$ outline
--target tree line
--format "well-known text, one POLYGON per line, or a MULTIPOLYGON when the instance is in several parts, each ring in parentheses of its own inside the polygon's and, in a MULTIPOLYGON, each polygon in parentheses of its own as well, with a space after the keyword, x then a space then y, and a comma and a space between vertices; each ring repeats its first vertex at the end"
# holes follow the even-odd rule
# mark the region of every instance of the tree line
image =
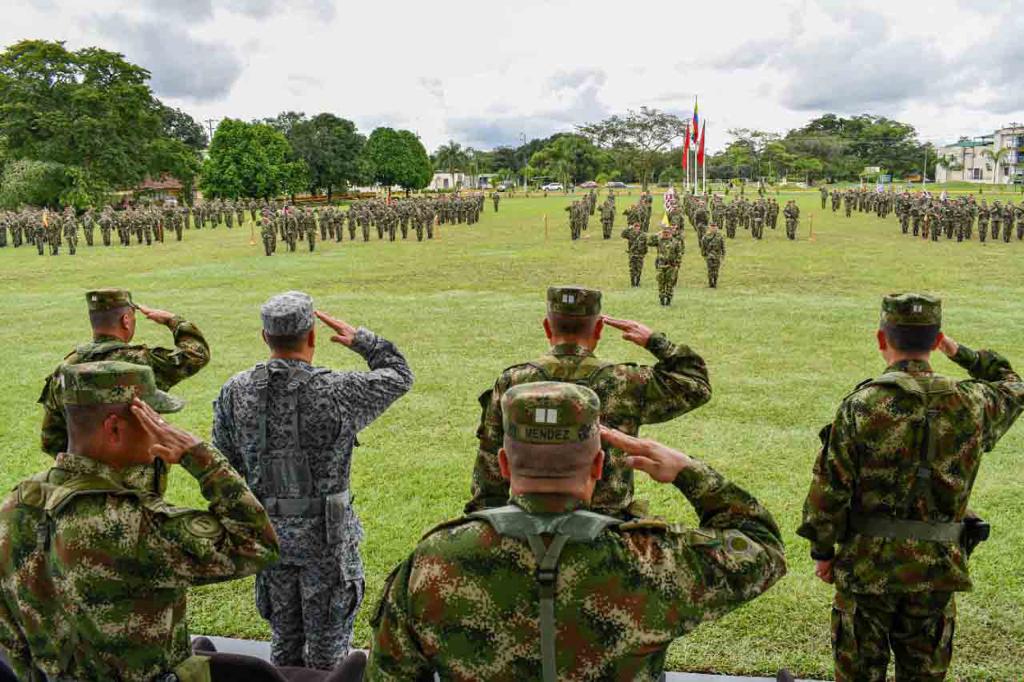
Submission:
MULTIPOLYGON (((414 190, 428 187, 435 170, 467 176, 473 187, 481 175, 512 184, 558 181, 567 186, 589 180, 639 183, 680 181, 685 118, 645 107, 517 145, 480 150, 449 140, 430 156, 414 132, 381 127, 364 136, 352 121, 327 112, 309 116, 294 110, 256 121, 222 119, 211 139, 191 116, 156 99, 148 84, 150 73, 116 53, 93 47, 71 51, 61 41, 23 40, 0 52, 0 206, 98 204, 113 191, 135 187, 147 179, 169 174, 181 182, 187 198, 196 186, 210 197, 265 197, 311 193, 333 195, 355 186, 376 185, 414 190)), ((828 113, 784 134, 748 128, 728 130, 730 140, 722 150, 707 157, 707 175, 713 179, 837 181, 861 179, 869 166, 900 179, 922 172, 933 175, 937 159, 932 144, 920 142, 913 125, 866 114, 847 118, 828 113)))

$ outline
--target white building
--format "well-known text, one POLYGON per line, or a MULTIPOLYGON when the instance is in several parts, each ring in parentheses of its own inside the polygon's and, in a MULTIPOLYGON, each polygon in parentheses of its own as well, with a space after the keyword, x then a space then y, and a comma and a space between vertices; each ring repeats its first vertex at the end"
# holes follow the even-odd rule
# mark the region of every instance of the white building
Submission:
POLYGON ((435 172, 428 188, 432 190, 449 190, 457 188, 474 189, 488 189, 491 185, 491 180, 496 174, 483 174, 471 175, 459 171, 453 173, 443 172, 435 172))
POLYGON ((1012 124, 991 134, 972 138, 963 138, 955 143, 937 149, 939 158, 946 161, 936 166, 936 181, 941 183, 957 181, 994 184, 1007 184, 1024 181, 1024 125, 1012 124))

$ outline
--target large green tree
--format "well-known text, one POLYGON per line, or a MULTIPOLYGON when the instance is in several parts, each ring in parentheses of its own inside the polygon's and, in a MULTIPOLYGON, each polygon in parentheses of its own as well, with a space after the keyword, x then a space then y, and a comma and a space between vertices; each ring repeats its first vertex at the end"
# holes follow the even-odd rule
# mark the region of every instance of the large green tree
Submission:
POLYGON ((291 160, 291 148, 283 133, 266 124, 245 122, 233 119, 224 119, 219 124, 210 145, 208 157, 203 166, 200 185, 205 195, 213 197, 253 197, 268 198, 297 192, 308 186, 308 169, 303 161, 291 160))
POLYGON ((670 149, 674 142, 682 138, 686 131, 686 122, 678 116, 643 106, 638 111, 630 110, 623 116, 616 115, 598 122, 577 126, 577 130, 600 148, 608 150, 613 156, 619 168, 635 168, 645 189, 656 171, 664 152, 670 149))
POLYGON ((162 157, 154 148, 158 141, 167 139, 164 129, 163 106, 154 98, 148 84, 149 72, 128 62, 119 54, 92 47, 71 51, 61 42, 25 39, 0 52, 0 135, 5 141, 7 158, 58 163, 65 167, 68 193, 96 195, 107 189, 133 186, 149 175, 165 169, 159 168, 162 157))
POLYGON ((408 191, 426 187, 430 182, 432 175, 432 167, 427 152, 416 135, 410 131, 381 127, 374 130, 369 137, 363 153, 373 180, 386 188, 390 194, 390 188, 397 185, 408 191))
POLYGON ((556 137, 547 145, 533 154, 529 163, 542 175, 555 178, 568 188, 569 185, 594 178, 609 165, 607 155, 590 142, 586 137, 580 135, 565 134, 556 137))
POLYGON ((309 170, 309 189, 314 192, 325 190, 330 202, 335 189, 346 190, 348 186, 362 180, 363 167, 361 163, 361 155, 367 138, 359 134, 354 123, 329 113, 322 113, 310 119, 302 118, 288 126, 287 138, 297 159, 304 161, 309 170))

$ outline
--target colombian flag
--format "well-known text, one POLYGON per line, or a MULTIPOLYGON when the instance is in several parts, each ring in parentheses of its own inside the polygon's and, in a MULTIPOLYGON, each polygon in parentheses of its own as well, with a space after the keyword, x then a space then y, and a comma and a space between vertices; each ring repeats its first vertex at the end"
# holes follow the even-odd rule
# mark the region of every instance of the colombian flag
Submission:
POLYGON ((699 123, 698 120, 698 105, 697 98, 695 95, 695 101, 693 113, 691 132, 692 136, 693 142, 697 142, 698 140, 699 123))

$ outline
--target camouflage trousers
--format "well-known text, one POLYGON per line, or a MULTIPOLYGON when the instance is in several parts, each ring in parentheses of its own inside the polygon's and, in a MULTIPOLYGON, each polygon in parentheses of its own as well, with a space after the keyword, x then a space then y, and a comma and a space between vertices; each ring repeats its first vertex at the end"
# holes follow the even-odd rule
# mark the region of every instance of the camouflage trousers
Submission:
POLYGON ((272 634, 271 654, 273 665, 315 668, 323 670, 332 669, 348 655, 356 616, 364 595, 364 579, 344 580, 339 562, 334 558, 329 556, 318 562, 303 566, 278 564, 261 572, 257 577, 256 598, 258 611, 270 624, 272 634))
POLYGON ((659 267, 657 273, 657 281, 659 297, 664 297, 671 301, 678 278, 679 265, 663 265, 659 267))
POLYGON ((788 220, 786 222, 786 234, 788 239, 792 240, 796 240, 797 225, 796 221, 788 220))
POLYGON ((953 593, 947 592, 872 595, 837 592, 832 610, 832 638, 836 682, 885 682, 891 650, 895 656, 897 681, 943 681, 951 660, 955 628, 956 610, 953 593))
POLYGON ((630 281, 631 287, 639 287, 644 263, 644 257, 630 255, 629 260, 630 281))
POLYGON ((715 258, 711 258, 706 260, 709 288, 716 288, 719 273, 721 265, 721 260, 715 258))
POLYGON ((602 228, 603 238, 607 240, 611 238, 613 229, 613 224, 611 220, 607 221, 602 221, 602 228))
POLYGON ((989 227, 987 222, 979 221, 978 230, 979 238, 981 242, 985 242, 988 236, 989 227))

